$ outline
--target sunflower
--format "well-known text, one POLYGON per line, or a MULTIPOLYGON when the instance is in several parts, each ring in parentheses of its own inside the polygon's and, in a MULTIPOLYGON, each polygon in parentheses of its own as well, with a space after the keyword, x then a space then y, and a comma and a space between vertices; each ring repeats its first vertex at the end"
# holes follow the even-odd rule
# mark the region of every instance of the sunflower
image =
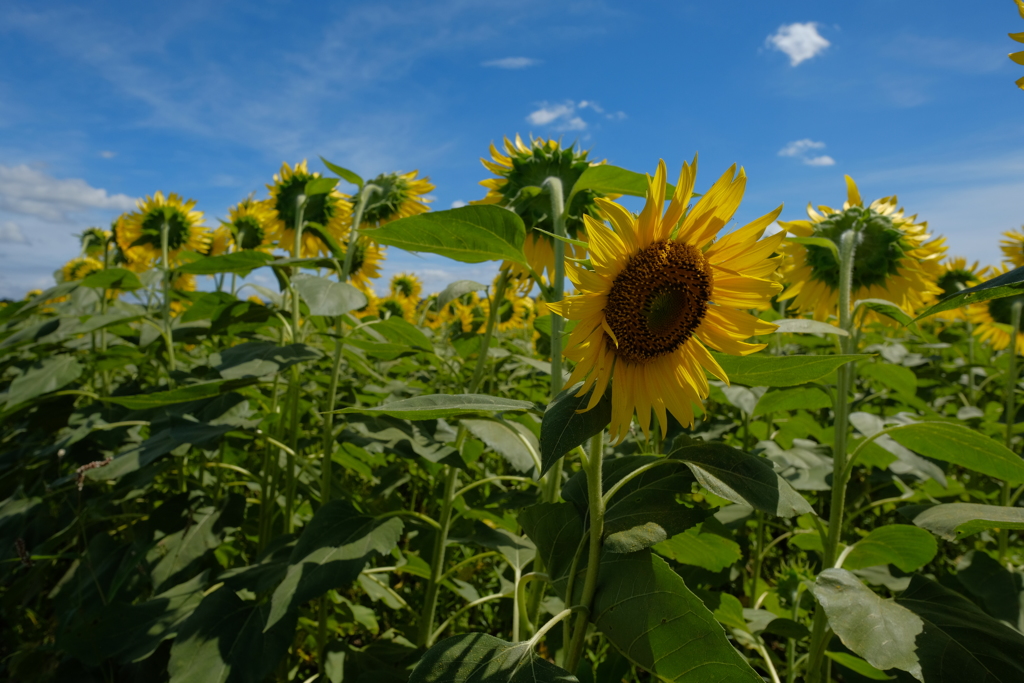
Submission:
POLYGON ((1024 234, 1020 231, 1013 230, 1002 233, 1008 239, 1000 240, 1000 247, 1006 261, 1017 267, 1024 265, 1024 234))
POLYGON ((426 204, 432 200, 424 196, 436 188, 431 184, 428 177, 417 178, 418 170, 404 174, 398 173, 382 174, 366 183, 378 187, 380 191, 375 192, 368 197, 362 217, 363 227, 383 225, 391 221, 424 213, 430 210, 426 204))
POLYGON ((126 249, 121 248, 122 236, 124 230, 125 220, 129 214, 124 213, 111 223, 112 246, 110 263, 115 267, 124 268, 136 273, 147 271, 154 264, 141 247, 130 247, 126 249))
POLYGON ((377 305, 382 318, 384 313, 386 313, 393 317, 398 317, 410 322, 415 322, 416 318, 416 306, 414 301, 404 297, 392 295, 379 300, 377 305))
POLYGON ((501 332, 508 332, 527 328, 533 316, 533 300, 527 297, 516 296, 513 292, 509 292, 500 305, 496 327, 501 332))
POLYGON ((90 227, 80 235, 81 251, 83 255, 95 258, 103 257, 106 251, 112 233, 97 227, 90 227))
POLYGON ((86 256, 72 259, 61 268, 61 277, 63 282, 70 282, 82 280, 91 274, 103 270, 104 266, 100 261, 94 258, 86 256))
POLYGON ((620 441, 629 431, 634 410, 644 434, 649 434, 652 407, 664 429, 667 410, 684 426, 693 426, 693 404, 699 404, 710 392, 705 370, 727 382, 727 375, 707 350, 707 345, 730 354, 749 355, 766 346, 743 341, 753 336, 770 333, 777 328, 740 309, 758 308, 782 288, 770 278, 780 259, 772 256, 783 240, 784 232, 757 241, 781 211, 781 207, 716 241, 715 236, 733 216, 741 201, 747 179, 743 170, 731 166, 688 213, 697 167, 695 158, 692 165, 684 164, 678 184, 663 216, 666 170, 662 160, 653 179, 648 177, 647 201, 638 217, 611 201, 599 197, 596 201, 614 229, 586 216, 592 270, 575 264, 567 272, 581 294, 547 306, 563 317, 580 321, 571 333, 564 355, 576 363, 569 384, 585 379, 578 397, 594 389, 586 411, 596 406, 612 379, 612 419, 609 427, 613 440, 620 441))
POLYGON ((162 226, 167 225, 168 258, 172 264, 182 250, 204 253, 208 248, 211 236, 203 225, 203 212, 194 210, 195 200, 184 201, 179 195, 172 193, 165 197, 159 190, 151 197, 138 201, 138 210, 124 216, 116 233, 118 244, 130 261, 154 262, 162 257, 162 226), (138 255, 130 254, 133 248, 138 255))
MULTIPOLYGON (((996 350, 1002 350, 1009 347, 1012 330, 1012 308, 1015 303, 1024 303, 1024 295, 1016 295, 986 301, 978 304, 973 305, 968 308, 968 320, 974 324, 974 334, 982 341, 987 342, 996 350)), ((1017 331, 1015 348, 1018 355, 1024 354, 1024 333, 1017 331)), ((1007 273, 1011 268, 1005 264, 997 268, 993 268, 989 274, 994 278, 1007 273)))
MULTIPOLYGON (((865 208, 854 180, 846 175, 848 198, 841 211, 819 205, 820 214, 808 205, 809 221, 778 222, 780 226, 797 236, 826 238, 838 244, 843 232, 857 228, 860 234, 854 257, 852 280, 852 300, 879 298, 891 301, 908 313, 919 310, 941 292, 936 282, 941 272, 939 262, 946 250, 944 237, 929 241, 926 222, 916 223, 916 216, 905 216, 902 208, 898 209, 896 196, 878 199, 865 208)), ((780 295, 779 300, 794 299, 794 304, 801 313, 812 313, 815 319, 824 321, 831 315, 836 315, 839 295, 839 266, 832 252, 825 247, 789 242, 784 248, 787 258, 784 275, 789 287, 780 295)), ((889 321, 870 312, 869 319, 889 321)))
MULTIPOLYGON (((969 265, 964 257, 951 257, 941 264, 941 272, 936 283, 941 291, 937 296, 927 302, 929 306, 941 299, 950 296, 966 288, 975 286, 988 278, 989 266, 980 267, 977 261, 969 265)), ((934 314, 933 318, 939 323, 962 322, 967 309, 961 308, 934 314)))
MULTIPOLYGON (((1009 54, 1010 59, 1016 63, 1024 65, 1024 51, 1009 54)), ((1010 38, 1017 42, 1024 43, 1024 32, 1019 33, 1013 33, 1009 34, 1010 38)), ((1024 0, 1015 0, 1017 5, 1020 16, 1024 20, 1024 0)), ((1019 88, 1024 89, 1024 76, 1015 81, 1019 88)))
POLYGON ((270 251, 274 245, 274 241, 270 233, 270 227, 272 220, 271 210, 266 202, 256 201, 247 197, 229 210, 229 219, 227 223, 232 233, 235 246, 240 250, 251 250, 270 251))
MULTIPOLYGON (((358 288, 365 291, 371 289, 370 281, 380 277, 380 265, 384 259, 381 248, 374 242, 364 236, 360 236, 353 245, 354 250, 349 277, 349 282, 358 288)), ((345 232, 347 249, 347 229, 345 232)))
POLYGON ((400 273, 393 277, 390 284, 390 289, 392 296, 401 297, 414 300, 418 300, 422 291, 422 283, 414 274, 408 273, 400 273))
POLYGON ((459 323, 462 333, 467 334, 479 333, 483 331, 489 314, 489 300, 485 298, 481 299, 475 291, 463 296, 452 302, 453 316, 459 323))
MULTIPOLYGON (((318 172, 309 173, 305 159, 293 168, 284 162, 279 173, 274 175, 274 184, 267 186, 271 196, 264 203, 269 215, 269 236, 276 246, 294 254, 295 223, 297 218, 297 198, 304 194, 307 182, 321 176, 318 172)), ((304 222, 318 224, 331 236, 342 245, 351 222, 351 206, 347 196, 333 188, 330 193, 309 195, 303 215, 304 222)), ((300 257, 310 258, 331 253, 327 245, 310 230, 303 229, 300 257)))
MULTIPOLYGON (((554 229, 550 197, 544 192, 537 191, 549 176, 561 179, 565 199, 583 172, 591 166, 601 164, 588 161, 588 151, 577 149, 575 145, 563 149, 559 141, 532 137, 528 146, 517 134, 514 142, 504 138, 504 154, 492 143, 490 147, 491 160, 481 158, 481 164, 496 175, 479 183, 489 190, 485 197, 473 204, 494 204, 512 209, 523 219, 527 232, 523 248, 528 264, 541 278, 554 276, 554 239, 540 232, 533 232, 535 227, 553 233, 554 229)), ((591 190, 583 190, 576 193, 568 209, 565 228, 568 238, 586 241, 584 215, 601 216, 594 199, 604 195, 591 190)), ((509 267, 513 278, 521 283, 528 280, 529 271, 520 264, 506 264, 502 267, 509 267)), ((566 256, 573 258, 584 258, 586 249, 566 243, 566 256)))
POLYGON ((367 300, 367 304, 362 308, 356 310, 357 317, 362 320, 368 317, 379 318, 380 309, 379 308, 379 299, 371 288, 365 285, 355 284, 356 288, 360 290, 365 296, 367 300))
POLYGON ((228 225, 223 224, 212 232, 208 250, 203 253, 207 256, 219 256, 229 253, 233 244, 233 237, 231 229, 228 225))

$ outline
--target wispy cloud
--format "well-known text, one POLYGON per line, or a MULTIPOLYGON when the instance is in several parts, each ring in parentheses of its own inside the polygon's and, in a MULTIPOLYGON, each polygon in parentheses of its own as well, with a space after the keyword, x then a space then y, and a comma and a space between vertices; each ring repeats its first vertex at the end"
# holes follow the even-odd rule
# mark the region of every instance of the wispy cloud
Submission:
POLYGON ((541 64, 543 60, 525 57, 508 57, 482 62, 481 66, 505 69, 521 69, 541 64))
POLYGON ((0 243, 17 244, 30 244, 26 238, 17 224, 8 221, 0 224, 0 243))
POLYGON ((804 23, 795 23, 781 26, 776 33, 767 37, 766 44, 770 47, 786 54, 790 59, 791 66, 796 66, 803 62, 812 58, 824 51, 831 43, 819 34, 816 22, 808 22, 804 23))
POLYGON ((116 152, 106 150, 99 152, 99 156, 104 159, 112 159, 117 156, 116 152))
POLYGON ((778 156, 797 158, 801 160, 805 165, 816 166, 833 166, 836 162, 832 157, 827 155, 816 155, 812 153, 816 150, 820 150, 826 147, 825 143, 820 141, 814 141, 808 138, 795 141, 789 143, 778 152, 778 156))
POLYGON ((130 209, 135 205, 134 200, 122 194, 109 195, 106 190, 92 187, 83 179, 58 179, 25 165, 15 166, 0 165, 0 209, 53 222, 68 221, 73 213, 95 209, 112 209, 122 211, 130 209))
POLYGON ((583 110, 590 110, 602 118, 609 120, 621 120, 626 118, 626 114, 622 111, 608 112, 597 103, 593 101, 583 100, 577 103, 570 99, 558 104, 541 103, 539 108, 529 114, 526 120, 533 125, 542 126, 551 126, 558 131, 572 131, 587 130, 589 123, 584 120, 580 114, 583 110))

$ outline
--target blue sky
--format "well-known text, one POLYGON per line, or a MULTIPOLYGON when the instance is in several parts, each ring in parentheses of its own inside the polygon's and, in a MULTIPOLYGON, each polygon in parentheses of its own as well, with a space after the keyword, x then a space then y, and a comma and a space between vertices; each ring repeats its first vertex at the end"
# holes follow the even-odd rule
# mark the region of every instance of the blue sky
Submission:
MULTIPOLYGON (((739 225, 785 202, 784 219, 802 218, 807 203, 839 205, 844 197, 843 173, 856 178, 866 199, 898 193, 902 205, 949 239, 950 252, 991 263, 999 261, 998 233, 1024 225, 1024 93, 1012 84, 1024 71, 1005 56, 1017 46, 1005 34, 1024 30, 1012 0, 979 3, 817 2, 487 2, 482 1, 297 3, 275 2, 37 3, 0 1, 0 296, 21 297, 26 289, 52 283, 52 272, 78 251, 73 234, 92 224, 103 225, 141 196, 160 190, 195 198, 213 226, 232 204, 256 190, 260 198, 281 162, 324 157, 369 176, 388 171, 418 169, 436 184, 434 208, 482 197, 480 161, 490 142, 518 133, 578 140, 597 158, 641 172, 653 172, 659 157, 675 168, 700 151, 698 189, 705 188, 733 162, 745 166, 749 179, 739 225)), ((453 279, 490 277, 495 266, 465 266, 390 250, 387 273, 416 269, 434 291, 453 279)))

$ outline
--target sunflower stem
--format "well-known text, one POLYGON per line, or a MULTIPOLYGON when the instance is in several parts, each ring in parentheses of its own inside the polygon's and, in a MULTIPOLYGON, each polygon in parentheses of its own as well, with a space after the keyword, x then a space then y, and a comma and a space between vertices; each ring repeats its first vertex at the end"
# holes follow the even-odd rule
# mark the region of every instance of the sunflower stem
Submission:
POLYGON ((168 361, 169 375, 168 379, 169 385, 173 388, 174 381, 172 375, 176 369, 173 345, 173 338, 171 326, 170 311, 171 270, 169 262, 169 223, 165 216, 161 229, 161 246, 163 274, 163 309, 164 337, 168 355, 168 361))
POLYGON ((504 296, 508 279, 508 269, 502 269, 494 289, 490 304, 490 309, 476 365, 468 392, 472 394, 477 392, 482 381, 491 342, 499 314, 500 303, 504 296))
POLYGON ((438 593, 442 579, 445 560, 445 553, 452 514, 452 509, 458 482, 458 471, 455 467, 445 466, 445 475, 444 494, 439 522, 441 527, 436 533, 431 564, 431 577, 428 582, 424 605, 420 620, 420 629, 418 637, 418 644, 422 647, 429 647, 433 644, 434 636, 434 624, 438 593))
POLYGON ((381 191, 381 188, 369 182, 363 187, 358 196, 353 215, 353 222, 342 268, 342 281, 347 281, 352 269, 356 243, 359 236, 359 230, 365 210, 366 205, 372 194, 381 191))
MULTIPOLYGON (((285 533, 292 533, 294 526, 293 516, 296 490, 295 455, 298 451, 299 429, 299 409, 300 395, 299 388, 300 376, 298 364, 291 367, 289 392, 290 400, 290 452, 286 452, 287 460, 285 499, 285 533)), ((304 213, 309 198, 301 193, 296 199, 296 217, 294 230, 293 258, 301 258, 302 235, 304 223, 304 213)), ((293 276, 289 282, 292 311, 291 312, 292 344, 300 343, 300 300, 293 276)))
MULTIPOLYGON (((582 656, 586 634, 590 619, 590 608, 597 587, 604 529, 605 503, 602 486, 603 446, 603 430, 591 439, 589 456, 585 468, 588 488, 590 532, 586 575, 580 600, 576 607, 580 609, 567 651, 564 667, 567 671, 575 672, 582 656)), ((573 595, 566 595, 565 604, 571 604, 573 595)))
MULTIPOLYGON (((824 546, 823 568, 831 568, 835 564, 839 542, 842 535, 846 490, 851 471, 847 466, 847 445, 849 410, 849 395, 853 381, 853 366, 848 363, 837 370, 837 388, 834 404, 834 415, 833 476, 829 524, 824 546)), ((839 246, 840 265, 839 282, 839 327, 848 332, 848 336, 840 337, 841 353, 848 354, 855 352, 856 345, 851 305, 854 261, 859 234, 855 228, 842 233, 839 246)), ((829 637, 828 619, 820 603, 816 609, 812 625, 812 631, 806 670, 808 683, 817 683, 821 680, 825 650, 829 637)))
MULTIPOLYGON (((1024 302, 1016 301, 1011 306, 1011 328, 1005 397, 1005 444, 1008 449, 1012 449, 1012 438, 1016 415, 1015 395, 1018 379, 1017 349, 1021 318, 1024 302)), ((998 538, 998 561, 1003 562, 1008 549, 1009 529, 1001 529, 998 538)), ((1009 506, 1011 493, 1009 482, 1003 482, 1001 494, 1001 506, 1009 506)))

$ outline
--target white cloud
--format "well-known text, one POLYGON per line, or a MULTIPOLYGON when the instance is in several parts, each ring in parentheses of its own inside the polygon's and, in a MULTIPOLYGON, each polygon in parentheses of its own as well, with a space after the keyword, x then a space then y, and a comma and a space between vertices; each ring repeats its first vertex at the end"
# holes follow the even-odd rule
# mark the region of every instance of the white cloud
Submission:
POLYGON ((508 57, 504 58, 482 62, 481 66, 505 69, 520 69, 538 65, 542 63, 542 60, 524 57, 508 57))
POLYGON ((813 156, 809 153, 813 150, 825 149, 825 143, 820 141, 814 141, 808 138, 795 141, 789 143, 778 152, 778 156, 798 158, 806 165, 815 166, 833 166, 836 162, 832 157, 827 155, 819 155, 813 156))
POLYGON ((451 203, 450 208, 454 209, 464 207, 468 205, 466 201, 460 200, 456 200, 451 203))
POLYGON ((566 120, 573 116, 575 110, 575 106, 571 101, 566 103, 555 105, 549 105, 545 103, 538 109, 531 113, 527 117, 527 121, 535 125, 548 125, 560 119, 566 120))
POLYGON ((116 152, 106 150, 99 152, 99 156, 105 159, 111 159, 116 156, 116 152))
POLYGON ((588 129, 588 122, 579 115, 583 110, 589 110, 608 120, 621 120, 626 118, 626 114, 620 111, 608 114, 597 102, 582 100, 577 103, 570 99, 558 104, 541 103, 540 108, 527 115, 527 121, 533 125, 544 126, 552 125, 557 131, 580 131, 588 129))
POLYGON ((30 244, 25 237, 17 223, 9 222, 0 223, 0 243, 23 244, 30 244))
POLYGON ((769 36, 766 40, 767 45, 784 53, 790 58, 791 66, 795 66, 819 54, 829 46, 830 42, 819 34, 816 22, 808 22, 804 23, 795 23, 781 26, 775 34, 769 36))
POLYGON ((68 221, 71 213, 95 209, 111 209, 123 211, 133 208, 135 201, 123 194, 109 195, 106 190, 92 187, 83 179, 58 179, 25 165, 13 166, 0 165, 0 209, 35 217, 52 222, 68 221))

